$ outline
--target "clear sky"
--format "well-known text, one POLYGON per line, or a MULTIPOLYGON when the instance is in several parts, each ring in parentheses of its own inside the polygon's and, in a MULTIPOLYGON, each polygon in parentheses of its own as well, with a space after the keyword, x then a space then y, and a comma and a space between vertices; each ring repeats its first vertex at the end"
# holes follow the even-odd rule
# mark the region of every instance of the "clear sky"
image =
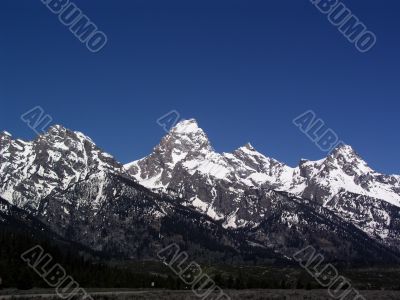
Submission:
POLYGON ((20 120, 21 114, 38 104, 53 117, 54 122, 89 135, 97 144, 122 162, 132 161, 148 154, 165 133, 155 121, 170 110, 178 110, 183 118, 196 118, 201 126, 208 134, 216 150, 228 152, 249 142, 261 152, 294 166, 301 158, 318 159, 326 155, 292 124, 292 119, 307 110, 312 110, 347 143, 352 145, 371 166, 379 171, 399 174, 400 48, 400 2, 396 0, 377 1, 369 0, 344 2, 377 36, 377 44, 370 52, 362 54, 307 0, 211 0, 193 1, 117 0, 75 1, 78 7, 108 36, 109 42, 101 52, 93 54, 38 0, 2 0, 0 6, 0 130, 7 130, 17 137, 30 140, 35 134, 20 120))

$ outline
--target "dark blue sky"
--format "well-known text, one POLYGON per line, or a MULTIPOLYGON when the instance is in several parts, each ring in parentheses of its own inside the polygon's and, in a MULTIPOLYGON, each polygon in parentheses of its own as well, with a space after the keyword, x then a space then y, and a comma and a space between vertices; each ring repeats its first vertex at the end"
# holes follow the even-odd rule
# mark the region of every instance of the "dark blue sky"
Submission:
POLYGON ((325 155, 292 124, 292 119, 306 110, 312 110, 345 141, 350 144, 376 169, 383 172, 400 174, 399 166, 400 50, 399 34, 400 24, 400 4, 398 0, 376 1, 344 1, 347 5, 378 37, 377 45, 369 53, 361 54, 328 21, 308 0, 244 0, 160 1, 144 0, 74 1, 107 35, 110 43, 96 55, 88 51, 55 16, 38 0, 2 0, 0 6, 0 130, 5 129, 17 137, 29 139, 35 135, 20 119, 20 115, 38 104, 60 124, 72 129, 82 131, 94 139, 97 144, 125 163, 148 154, 165 133, 156 123, 156 119, 172 109, 179 111, 184 118, 196 118, 218 151, 231 151, 249 141, 261 152, 295 166, 301 158, 319 159, 325 155))

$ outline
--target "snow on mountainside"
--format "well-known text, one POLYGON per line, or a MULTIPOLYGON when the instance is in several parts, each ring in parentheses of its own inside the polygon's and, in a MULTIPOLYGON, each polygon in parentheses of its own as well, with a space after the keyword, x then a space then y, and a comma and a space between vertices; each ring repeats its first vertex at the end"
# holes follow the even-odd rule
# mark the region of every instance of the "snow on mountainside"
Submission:
POLYGON ((338 193, 344 191, 383 200, 396 206, 400 207, 400 182, 397 176, 391 176, 378 173, 371 169, 367 164, 354 150, 351 146, 344 145, 336 149, 325 159, 315 162, 305 162, 299 166, 301 176, 307 179, 307 183, 305 188, 301 194, 304 197, 312 199, 318 197, 325 203, 338 193))
POLYGON ((33 141, 27 142, 12 138, 11 134, 3 131, 0 135, 0 196, 19 207, 35 211, 38 207, 39 200, 53 192, 65 190, 71 185, 92 176, 101 176, 101 172, 124 172, 122 166, 115 162, 112 156, 100 150, 91 139, 81 133, 68 130, 58 125, 50 127, 47 133, 39 136, 33 141))
POLYGON ((326 158, 318 161, 312 161, 302 160, 298 167, 292 168, 258 152, 249 144, 242 147, 231 153, 218 154, 214 151, 204 131, 198 127, 194 119, 181 122, 174 127, 149 156, 124 166, 141 183, 150 188, 168 187, 176 171, 183 167, 191 176, 197 172, 208 175, 210 179, 226 180, 236 186, 255 187, 267 185, 275 189, 290 192, 297 195, 306 195, 310 198, 326 202, 342 190, 383 200, 400 207, 400 183, 399 176, 390 176, 381 174, 371 169, 349 145, 341 146, 326 158))
POLYGON ((148 158, 128 164, 125 167, 129 169, 130 173, 134 173, 141 184, 149 188, 154 188, 167 187, 172 174, 171 173, 176 165, 184 161, 188 163, 190 168, 190 163, 195 163, 192 159, 209 160, 219 160, 213 154, 219 155, 214 153, 206 135, 197 125, 194 121, 189 120, 172 129, 170 134, 164 137, 159 145, 155 148, 153 152, 148 158))
POLYGON ((242 183, 247 187, 256 186, 268 181, 279 186, 289 186, 288 180, 290 180, 293 169, 265 156, 258 152, 249 144, 246 145, 234 151, 234 153, 227 153, 219 154, 214 151, 204 131, 198 127, 196 120, 191 120, 183 121, 178 124, 163 138, 161 142, 148 157, 142 159, 125 165, 125 168, 142 184, 149 188, 167 188, 178 170, 181 168, 185 169, 190 175, 201 174, 206 175, 212 179, 216 179, 226 181, 227 185, 232 186, 242 183))
MULTIPOLYGON (((237 212, 246 201, 243 196, 246 190, 261 188, 287 192, 295 196, 312 200, 325 205, 337 195, 346 192, 384 201, 396 206, 400 207, 400 185, 399 176, 390 176, 381 174, 372 170, 350 146, 345 145, 336 149, 327 157, 318 161, 302 160, 298 166, 293 168, 261 154, 248 144, 230 153, 216 153, 203 130, 199 128, 196 121, 192 119, 180 122, 165 136, 150 155, 140 160, 124 165, 128 172, 137 179, 139 183, 149 188, 175 194, 188 199, 192 206, 216 219, 225 219, 225 227, 238 227, 252 224, 257 225, 253 217, 239 218, 237 212)), ((249 214, 255 215, 258 209, 247 202, 249 214)))
MULTIPOLYGON (((398 260, 400 248, 400 208, 394 204, 399 193, 399 177, 383 175, 375 172, 348 146, 339 148, 325 159, 315 162, 303 160, 298 167, 292 168, 260 153, 248 144, 230 153, 216 154, 203 130, 199 128, 195 120, 187 120, 180 123, 169 132, 149 156, 124 167, 96 146, 91 139, 79 132, 71 131, 60 126, 54 126, 31 142, 21 141, 4 132, 0 134, 0 199, 4 198, 5 207, 15 207, 46 224, 53 231, 68 240, 78 242, 93 249, 127 257, 146 258, 154 257, 161 246, 172 242, 185 243, 183 248, 202 249, 200 258, 208 257, 210 252, 218 262, 221 257, 214 249, 230 250, 227 259, 231 260, 230 255, 247 257, 258 251, 267 260, 289 257, 306 245, 312 245, 321 250, 323 254, 339 261, 387 261, 398 260), (387 199, 375 197, 385 190, 387 199), (153 193, 141 185, 147 186, 163 195, 153 193)), ((0 200, 0 226, 8 216, 0 200)))

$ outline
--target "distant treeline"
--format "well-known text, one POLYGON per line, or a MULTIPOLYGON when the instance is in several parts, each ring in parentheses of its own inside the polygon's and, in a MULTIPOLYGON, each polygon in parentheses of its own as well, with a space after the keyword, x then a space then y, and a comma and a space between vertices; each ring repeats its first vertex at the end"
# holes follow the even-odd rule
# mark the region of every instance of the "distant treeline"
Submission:
POLYGON ((33 287, 49 288, 43 279, 27 266, 20 257, 21 254, 36 245, 40 245, 45 251, 53 256, 55 262, 60 264, 64 267, 68 274, 74 278, 82 287, 102 287, 106 288, 119 287, 135 288, 150 287, 152 282, 157 282, 161 285, 167 287, 175 285, 173 280, 168 279, 149 274, 138 273, 122 268, 111 267, 107 264, 88 258, 89 254, 78 255, 76 249, 72 249, 70 245, 56 244, 44 239, 37 239, 28 234, 21 232, 0 227, 0 273, 3 288, 16 287, 20 289, 29 289, 33 287))
MULTIPOLYGON (((106 263, 97 257, 75 248, 69 244, 42 238, 38 238, 28 233, 6 227, 0 226, 0 276, 2 280, 1 288, 7 288, 30 289, 34 287, 39 288, 49 288, 44 280, 38 275, 20 258, 21 254, 36 245, 40 245, 46 252, 51 254, 55 262, 61 264, 66 270, 82 287, 103 288, 151 288, 154 283, 154 288, 177 289, 184 289, 189 288, 176 276, 166 270, 155 272, 135 272, 133 265, 128 267, 114 266, 110 263, 106 263)), ((281 279, 272 278, 272 279, 254 277, 241 271, 228 273, 212 270, 209 274, 221 288, 237 289, 260 288, 293 288, 293 282, 289 283, 281 279)), ((318 288, 311 280, 306 282, 297 282, 294 287, 301 288, 318 288)))
MULTIPOLYGON (((190 289, 161 262, 153 261, 151 267, 147 266, 146 262, 114 261, 76 245, 51 238, 31 234, 21 230, 0 225, 0 273, 1 281, 0 288, 15 288, 26 290, 33 288, 45 288, 49 287, 42 278, 33 271, 21 258, 21 254, 34 246, 39 245, 54 258, 54 262, 62 265, 68 274, 78 282, 81 287, 88 288, 152 288, 176 290, 190 289)), ((211 266, 205 266, 204 271, 215 281, 217 285, 224 289, 316 289, 320 288, 316 281, 301 269, 257 267, 241 267, 227 266, 223 267, 211 266)), ((392 290, 400 287, 397 280, 399 271, 395 270, 387 271, 377 279, 374 269, 370 272, 374 274, 373 281, 370 273, 355 271, 353 275, 349 272, 350 278, 357 278, 357 287, 361 289, 374 289, 385 286, 392 290), (372 286, 369 282, 374 282, 372 286)))

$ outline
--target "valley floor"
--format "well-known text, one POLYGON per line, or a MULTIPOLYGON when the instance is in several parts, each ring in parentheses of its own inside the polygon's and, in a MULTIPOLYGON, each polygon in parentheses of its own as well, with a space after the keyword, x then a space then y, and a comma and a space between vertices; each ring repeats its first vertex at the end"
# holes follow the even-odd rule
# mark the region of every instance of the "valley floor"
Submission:
MULTIPOLYGON (((174 300, 196 300, 201 299, 194 295, 191 291, 152 290, 135 290, 98 289, 94 290, 88 290, 95 300, 143 300, 147 299, 174 300)), ((275 290, 225 290, 226 294, 230 296, 232 300, 250 299, 255 299, 259 300, 263 299, 286 300, 301 300, 305 299, 312 300, 323 300, 334 299, 328 295, 327 290, 275 290)), ((44 289, 26 291, 6 290, 0 290, 0 300, 23 300, 27 299, 32 300, 57 300, 61 298, 54 294, 54 290, 44 289)), ((366 299, 383 300, 400 299, 400 291, 382 291, 365 290, 360 292, 366 299)))

